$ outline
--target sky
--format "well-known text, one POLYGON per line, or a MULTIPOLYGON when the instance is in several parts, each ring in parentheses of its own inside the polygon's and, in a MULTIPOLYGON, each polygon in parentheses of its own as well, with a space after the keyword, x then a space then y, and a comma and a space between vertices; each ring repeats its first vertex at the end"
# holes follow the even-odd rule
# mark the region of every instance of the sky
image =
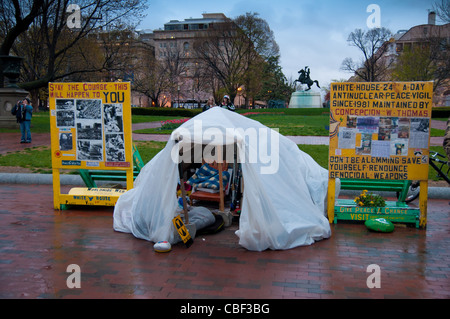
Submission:
MULTIPOLYGON (((370 4, 375 4, 379 7, 380 26, 387 28, 394 34, 399 30, 407 30, 416 25, 427 24, 428 20, 428 10, 432 8, 435 1, 431 0, 315 0, 242 0, 149 0, 147 15, 139 25, 137 29, 158 29, 171 20, 182 20, 190 18, 201 18, 203 13, 223 13, 231 19, 248 12, 258 13, 260 17, 267 21, 280 48, 280 63, 284 74, 287 78, 297 79, 299 70, 308 65, 311 71, 310 76, 312 80, 318 80, 321 86, 328 86, 333 80, 348 79, 352 74, 341 70, 341 64, 346 57, 350 57, 357 61, 362 60, 361 52, 356 48, 349 45, 347 41, 348 35, 357 28, 369 31, 368 18, 373 18, 374 11, 367 9, 370 4)), ((320 91, 314 85, 313 90, 320 91)))

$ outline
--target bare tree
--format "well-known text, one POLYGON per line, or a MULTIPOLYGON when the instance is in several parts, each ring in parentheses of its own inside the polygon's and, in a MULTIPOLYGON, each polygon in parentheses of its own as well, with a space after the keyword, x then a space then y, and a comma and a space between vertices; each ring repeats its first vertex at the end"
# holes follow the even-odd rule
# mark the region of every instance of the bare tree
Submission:
POLYGON ((244 35, 242 41, 246 42, 246 54, 251 57, 257 55, 262 57, 265 59, 279 54, 279 47, 275 40, 274 34, 269 25, 264 19, 260 18, 258 13, 247 13, 245 15, 241 15, 234 19, 235 24, 239 27, 239 29, 244 35))
POLYGON ((243 84, 243 75, 246 68, 244 57, 245 49, 241 42, 237 40, 237 26, 230 19, 229 21, 212 25, 206 32, 199 33, 198 39, 194 44, 194 49, 196 56, 218 81, 223 89, 224 88, 233 100, 237 93, 237 89, 243 84))
POLYGON ((219 93, 220 92, 229 94, 233 101, 239 87, 244 86, 245 90, 244 95, 246 99, 246 103, 257 95, 261 88, 261 78, 264 67, 265 60, 270 57, 278 54, 279 49, 274 38, 273 33, 265 20, 260 18, 257 13, 247 13, 232 20, 212 25, 207 32, 203 32, 197 37, 200 39, 195 42, 194 47, 197 58, 204 66, 215 81, 210 81, 214 86, 213 93, 219 93))
MULTIPOLYGON (((85 45, 88 38, 94 42, 100 43, 101 39, 96 40, 94 34, 99 34, 114 30, 124 30, 133 26, 133 22, 137 23, 146 7, 145 2, 136 0, 82 0, 76 1, 80 9, 81 19, 79 28, 69 28, 67 22, 72 12, 68 8, 70 0, 33 0, 23 1, 13 0, 14 5, 5 10, 0 11, 0 20, 4 21, 11 19, 10 24, 5 24, 0 35, 7 35, 2 43, 2 50, 7 53, 8 47, 16 56, 25 56, 24 65, 28 70, 25 74, 28 78, 22 78, 21 87, 27 90, 32 90, 47 86, 48 82, 69 77, 79 73, 88 72, 98 72, 105 71, 108 65, 112 65, 111 61, 112 55, 103 57, 103 63, 79 63, 75 69, 73 61, 74 56, 86 57, 91 53, 92 45, 85 45), (35 12, 26 29, 19 27, 23 22, 22 16, 24 12, 35 12), (38 70, 35 61, 30 61, 30 50, 36 51, 33 57, 40 58, 38 70), (36 48, 32 48, 28 45, 31 41, 36 48), (12 39, 7 41, 9 34, 13 34, 12 39), (72 65, 68 64, 72 59, 72 65), (27 33, 28 27, 31 31, 27 33), (37 5, 38 9, 33 10, 37 5)), ((85 59, 85 62, 91 59, 85 59)))
POLYGON ((436 1, 433 7, 436 12, 436 13, 440 19, 441 20, 445 23, 450 23, 450 1, 448 0, 441 0, 440 2, 436 1))
POLYGON ((41 14, 42 10, 45 5, 50 5, 53 1, 36 0, 30 1, 27 6, 23 6, 19 0, 13 0, 9 1, 0 1, 0 33, 3 38, 3 40, 0 46, 0 55, 8 55, 14 43, 18 36, 27 30, 37 16, 41 14))
POLYGON ((190 53, 183 49, 178 45, 173 46, 168 46, 162 51, 163 57, 160 61, 162 67, 165 71, 166 76, 167 80, 167 88, 166 88, 170 95, 172 100, 176 97, 177 102, 180 103, 180 92, 186 91, 186 88, 181 88, 182 82, 179 77, 184 74, 188 71, 185 57, 190 53))
POLYGON ((249 100, 255 100, 255 96, 261 91, 263 71, 267 60, 279 54, 279 47, 275 40, 274 35, 268 24, 264 19, 260 18, 258 13, 247 13, 244 15, 238 16, 234 21, 238 27, 239 41, 243 42, 244 52, 244 56, 246 67, 243 78, 244 85, 244 89, 243 93, 245 98, 245 103, 247 107, 249 104, 249 100))
POLYGON ((134 70, 133 90, 138 92, 150 98, 152 102, 152 104, 158 107, 165 106, 168 101, 168 97, 164 97, 167 90, 167 74, 166 70, 160 62, 155 59, 153 47, 147 43, 143 42, 138 42, 136 45, 136 51, 134 55, 136 58, 132 61, 132 66, 134 70))
POLYGON ((133 62, 131 66, 134 70, 133 90, 148 96, 156 106, 165 106, 171 100, 178 100, 178 95, 179 91, 187 91, 182 88, 182 82, 179 77, 186 75, 187 69, 185 54, 182 49, 176 46, 170 46, 160 51, 161 57, 157 60, 154 55, 154 48, 147 43, 138 41, 136 45, 136 50, 134 54, 137 58, 133 62))
POLYGON ((348 41, 349 45, 357 47, 363 55, 362 61, 359 63, 354 62, 351 58, 346 58, 342 63, 341 69, 354 73, 363 80, 369 82, 378 81, 382 80, 389 67, 389 63, 385 63, 384 54, 388 49, 387 41, 392 37, 392 33, 387 28, 372 28, 366 32, 360 29, 357 29, 349 34, 348 41))

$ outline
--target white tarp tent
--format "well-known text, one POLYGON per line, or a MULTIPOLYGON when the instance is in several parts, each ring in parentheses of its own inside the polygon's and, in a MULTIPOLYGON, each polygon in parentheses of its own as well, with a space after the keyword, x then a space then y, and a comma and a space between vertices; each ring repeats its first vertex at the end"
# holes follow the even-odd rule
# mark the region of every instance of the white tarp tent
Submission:
POLYGON ((239 244, 250 250, 261 251, 267 249, 287 249, 303 245, 310 245, 315 241, 330 237, 331 233, 329 223, 324 214, 324 201, 327 193, 328 171, 320 166, 307 154, 301 151, 294 142, 258 122, 241 115, 218 107, 215 107, 198 115, 186 122, 173 132, 165 148, 146 164, 135 181, 135 187, 120 196, 114 210, 114 230, 123 232, 132 233, 135 237, 155 242, 165 239, 173 244, 176 240, 172 219, 177 215, 176 187, 179 180, 178 163, 180 159, 179 150, 183 149, 183 159, 190 158, 189 151, 199 163, 208 147, 196 149, 193 145, 232 145, 236 143, 245 186, 242 200, 239 227, 235 234, 239 237, 239 244))

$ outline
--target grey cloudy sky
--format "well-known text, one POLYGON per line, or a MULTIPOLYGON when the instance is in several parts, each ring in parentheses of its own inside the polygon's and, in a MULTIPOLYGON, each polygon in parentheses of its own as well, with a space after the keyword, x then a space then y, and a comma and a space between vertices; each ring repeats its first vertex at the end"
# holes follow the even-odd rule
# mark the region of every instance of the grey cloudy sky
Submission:
POLYGON ((234 18, 247 12, 258 12, 261 18, 265 19, 274 33, 275 38, 280 47, 281 65, 287 78, 297 78, 297 72, 305 66, 309 66, 311 70, 311 78, 318 81, 323 85, 329 84, 334 79, 348 78, 352 75, 339 69, 344 58, 351 57, 357 60, 361 59, 360 52, 356 48, 349 46, 346 40, 349 34, 357 28, 368 29, 367 19, 374 12, 367 12, 367 7, 371 4, 376 4, 380 9, 380 25, 389 29, 394 33, 402 29, 408 29, 416 25, 426 24, 428 20, 428 10, 432 8, 434 1, 428 0, 371 0, 367 1, 361 0, 251 0, 229 0, 223 1, 211 0, 207 1, 203 0, 150 0, 147 16, 137 28, 144 29, 154 29, 163 28, 164 23, 174 20, 183 20, 187 18, 201 18, 203 13, 224 13, 227 17, 234 18))

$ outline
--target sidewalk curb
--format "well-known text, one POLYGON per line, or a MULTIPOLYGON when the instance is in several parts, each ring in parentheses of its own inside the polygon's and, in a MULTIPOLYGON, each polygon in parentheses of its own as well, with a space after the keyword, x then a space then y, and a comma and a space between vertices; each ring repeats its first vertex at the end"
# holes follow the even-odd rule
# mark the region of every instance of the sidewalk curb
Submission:
MULTIPOLYGON (((24 173, 0 173, 0 183, 5 184, 53 184, 53 179, 52 174, 46 174, 24 173)), ((79 175, 67 175, 61 174, 60 179, 61 185, 84 185, 83 181, 79 175)))
MULTIPOLYGON (((0 184, 52 184, 53 182, 52 174, 45 174, 23 173, 0 173, 0 184)), ((435 199, 450 199, 450 187, 428 187, 428 198, 435 199)), ((60 174, 60 181, 61 185, 86 186, 79 175, 70 175, 60 174)), ((342 190, 339 195, 343 195, 354 196, 359 195, 360 191, 342 190)), ((392 196, 392 192, 380 192, 380 196, 392 196)))
MULTIPOLYGON (((53 184, 53 179, 52 174, 21 173, 0 173, 0 184, 46 184, 50 185, 53 184)), ((77 175, 61 174, 60 177, 60 184, 62 185, 85 186, 81 176, 77 175)), ((101 181, 97 182, 98 187, 99 186, 110 184, 106 181, 101 181)))

